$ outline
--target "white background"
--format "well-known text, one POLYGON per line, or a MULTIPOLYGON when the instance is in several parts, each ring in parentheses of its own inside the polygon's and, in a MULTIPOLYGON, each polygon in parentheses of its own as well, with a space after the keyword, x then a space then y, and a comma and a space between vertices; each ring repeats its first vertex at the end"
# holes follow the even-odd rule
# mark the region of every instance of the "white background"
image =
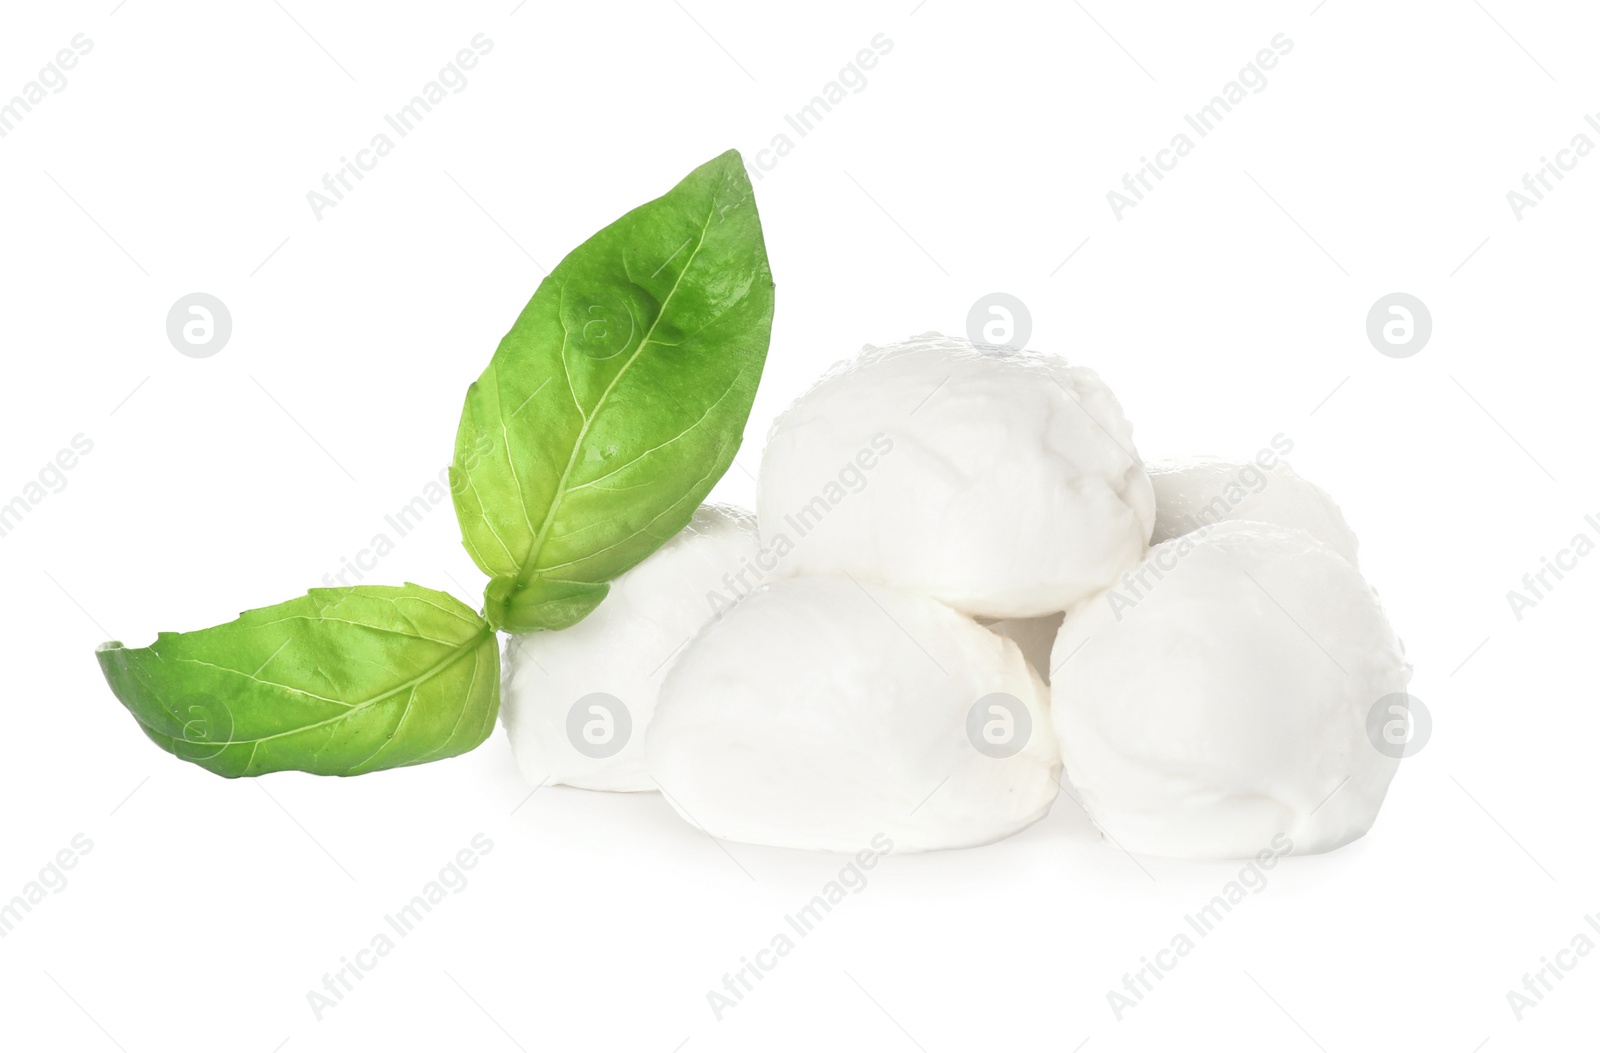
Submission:
MULTIPOLYGON (((94 847, 0 944, 0 1023, 6 1047, 88 1050, 990 1050, 1561 1050, 1593 1047, 1600 955, 1587 958, 1519 1023, 1505 998, 1597 912, 1594 631, 1600 555, 1586 560, 1518 622, 1505 596, 1597 514, 1594 316, 1600 160, 1587 158, 1520 220, 1505 196, 1600 110, 1595 17, 1581 5, 1337 0, 1223 5, 984 2, 746 5, 731 2, 360 4, 103 0, 8 8, 0 40, 0 97, 10 97, 79 32, 94 49, 0 144, 4 372, 0 421, 0 502, 12 498, 80 432, 94 449, 0 544, 7 666, 0 772, 5 804, 0 899, 10 899, 80 832, 94 847), (716 494, 749 505, 766 426, 825 367, 859 348, 934 328, 958 334, 976 297, 1003 289, 1031 306, 1034 345, 1098 368, 1125 405, 1146 458, 1207 451, 1248 457, 1283 431, 1299 471, 1330 489, 1363 539, 1362 562, 1405 640, 1436 731, 1400 772, 1372 834, 1333 855, 1289 860, 1119 1023, 1105 1000, 1239 869, 1126 856, 1102 841, 1068 799, 1021 836, 983 849, 890 859, 720 1023, 705 999, 842 865, 835 857, 717 844, 681 823, 661 798, 547 789, 528 800, 501 732, 465 758, 344 781, 289 774, 228 782, 164 754, 145 739, 99 678, 93 646, 211 625, 324 582, 448 463, 462 394, 545 271, 587 235, 730 145, 751 158, 879 32, 893 51, 756 186, 780 298, 768 367, 741 455, 716 494), (455 893, 319 1023, 305 998, 480 831, 495 846, 455 893), (494 50, 340 205, 315 219, 305 196, 479 32, 494 50), (1105 195, 1281 32, 1294 49, 1143 203, 1116 220, 1105 195), (1363 331, 1374 300, 1403 289, 1431 307, 1433 339, 1411 359, 1378 355, 1363 331), (168 307, 195 290, 226 301, 235 331, 215 358, 181 357, 164 333, 168 307)), ((476 605, 482 584, 442 506, 367 578, 449 589, 476 605)))

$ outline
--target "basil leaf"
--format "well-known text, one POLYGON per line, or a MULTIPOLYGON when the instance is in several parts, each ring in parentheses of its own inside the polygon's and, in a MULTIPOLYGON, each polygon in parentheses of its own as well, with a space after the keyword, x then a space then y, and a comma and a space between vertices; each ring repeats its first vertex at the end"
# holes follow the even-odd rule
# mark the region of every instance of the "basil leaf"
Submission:
POLYGON ((514 632, 564 628, 582 619, 606 596, 609 580, 634 566, 680 530, 730 464, 739 446, 766 356, 774 307, 774 289, 752 188, 737 151, 730 151, 696 169, 667 194, 630 212, 575 249, 544 279, 466 397, 452 469, 452 491, 465 546, 478 566, 493 579, 485 594, 486 616, 498 628, 514 632))
POLYGON ((354 775, 454 756, 479 746, 491 733, 500 700, 499 655, 494 631, 482 618, 448 595, 407 583, 404 587, 365 586, 314 590, 300 599, 244 613, 235 622, 188 633, 162 633, 149 648, 130 649, 115 641, 101 646, 96 653, 109 686, 153 741, 167 751, 223 776, 236 777, 290 769, 325 775, 354 775))

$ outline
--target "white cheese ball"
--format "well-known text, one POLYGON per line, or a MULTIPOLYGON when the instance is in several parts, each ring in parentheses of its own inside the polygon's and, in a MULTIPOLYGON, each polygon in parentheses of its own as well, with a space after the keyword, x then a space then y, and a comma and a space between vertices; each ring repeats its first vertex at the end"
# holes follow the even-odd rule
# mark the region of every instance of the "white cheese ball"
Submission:
POLYGON ((553 783, 597 790, 643 791, 656 789, 643 762, 644 733, 654 714, 658 692, 674 657, 727 600, 727 579, 755 558, 759 547, 754 517, 741 509, 707 504, 697 510, 689 526, 632 569, 615 579, 605 600, 584 621, 565 629, 510 636, 505 648, 501 713, 519 769, 530 784, 553 783))
POLYGON ((1207 457, 1151 461, 1145 464, 1155 491, 1156 513, 1152 544, 1158 544, 1210 524, 1228 521, 1254 521, 1303 530, 1343 555, 1353 566, 1357 566, 1358 541, 1331 497, 1321 488, 1299 476, 1288 463, 1268 453, 1249 463, 1207 457))
POLYGON ((668 802, 689 822, 720 839, 795 848, 855 853, 885 835, 899 852, 979 845, 1009 836, 1045 816, 1058 791, 1059 761, 1044 688, 1015 645, 933 599, 836 575, 785 579, 759 589, 701 632, 669 673, 647 741, 648 765, 668 802))
POLYGON ((1155 500, 1118 401, 1093 371, 1033 351, 983 350, 966 341, 927 333, 895 346, 865 349, 859 358, 837 365, 778 419, 770 432, 760 471, 758 513, 763 538, 791 574, 839 573, 924 593, 970 614, 1001 618, 1047 615, 1108 584, 1143 556, 1153 523, 1155 500))
POLYGON ((1403 692, 1411 670, 1375 594, 1349 562, 1302 531, 1244 522, 1225 523, 1155 546, 1145 564, 1118 587, 1069 611, 1054 648, 1053 715, 1068 776, 1094 823, 1127 851, 1183 858, 1244 858, 1273 847, 1275 835, 1287 835, 1296 854, 1327 851, 1364 834, 1373 822, 1398 764, 1369 738, 1368 715, 1383 698, 1403 692))

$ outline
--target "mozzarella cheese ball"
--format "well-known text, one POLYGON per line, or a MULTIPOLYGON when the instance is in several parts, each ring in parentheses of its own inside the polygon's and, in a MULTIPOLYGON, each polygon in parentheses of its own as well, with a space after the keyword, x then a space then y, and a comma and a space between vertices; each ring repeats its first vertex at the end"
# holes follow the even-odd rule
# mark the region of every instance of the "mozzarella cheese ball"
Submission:
POLYGON ((1059 755, 1049 721, 1046 690, 1014 644, 932 599, 838 575, 784 579, 758 589, 704 630, 678 659, 662 688, 659 707, 647 737, 647 762, 665 797, 686 820, 718 838, 791 848, 857 853, 883 835, 901 852, 980 845, 1012 834, 1045 816, 1058 790, 1059 755))
POLYGON ((926 594, 970 614, 1001 618, 1048 615, 1109 584, 1143 556, 1153 523, 1154 498, 1119 403, 1094 372, 1050 354, 977 348, 967 341, 927 333, 895 346, 865 349, 859 357, 835 367, 776 420, 767 441, 759 481, 758 513, 763 539, 791 574, 840 573, 926 594))
POLYGON ((1358 542, 1334 501, 1323 489, 1297 475, 1287 462, 1272 456, 1249 462, 1237 462, 1214 458, 1189 458, 1147 462, 1146 467, 1155 491, 1156 513, 1152 544, 1158 544, 1213 523, 1229 521, 1254 521, 1303 530, 1342 555, 1356 567, 1358 542))
POLYGON ((567 629, 510 636, 505 649, 501 714, 520 770, 530 784, 549 782, 596 790, 639 791, 655 789, 643 762, 643 735, 654 713, 658 691, 674 656, 716 611, 728 588, 725 579, 755 557, 759 547, 753 515, 736 508, 707 504, 698 509, 689 526, 632 569, 615 579, 605 600, 586 619, 567 629))
POLYGON ((1184 858, 1244 858, 1273 847, 1275 836, 1287 836, 1295 853, 1325 852, 1362 835, 1372 825, 1398 763, 1367 737, 1368 712, 1385 697, 1403 691, 1411 671, 1375 594, 1346 559, 1301 531, 1248 522, 1226 523, 1158 545, 1143 566, 1116 587, 1069 610, 1054 648, 1053 713, 1067 773, 1094 822, 1121 847, 1133 852, 1184 858))

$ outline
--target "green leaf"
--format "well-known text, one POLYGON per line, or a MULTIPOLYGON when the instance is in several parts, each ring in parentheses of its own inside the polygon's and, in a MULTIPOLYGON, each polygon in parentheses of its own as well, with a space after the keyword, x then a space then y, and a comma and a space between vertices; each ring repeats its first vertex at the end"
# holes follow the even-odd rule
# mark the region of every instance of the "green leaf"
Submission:
POLYGON ((493 579, 485 594, 486 615, 494 626, 514 632, 564 628, 582 619, 605 597, 609 581, 638 563, 681 529, 734 459, 767 355, 775 294, 752 188, 738 153, 731 150, 695 170, 667 194, 630 212, 575 249, 545 278, 466 397, 452 469, 452 490, 465 545, 479 567, 493 579))
POLYGON ((235 622, 188 633, 161 633, 151 647, 130 650, 117 641, 102 645, 96 653, 108 684, 154 742, 172 754, 228 778, 297 769, 319 775, 353 775, 456 756, 480 745, 492 731, 500 700, 499 652, 492 627, 450 595, 408 584, 313 590, 304 597, 242 614, 235 622))

